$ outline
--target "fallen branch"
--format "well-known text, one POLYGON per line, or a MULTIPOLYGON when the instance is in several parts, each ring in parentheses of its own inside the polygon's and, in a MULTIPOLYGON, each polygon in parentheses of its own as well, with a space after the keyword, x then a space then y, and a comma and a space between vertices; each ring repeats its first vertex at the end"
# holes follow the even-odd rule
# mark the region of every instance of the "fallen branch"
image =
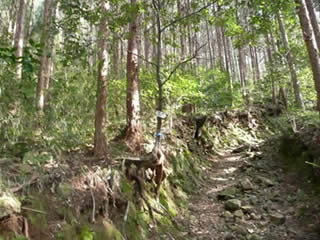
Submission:
POLYGON ((36 173, 35 173, 28 182, 21 184, 21 185, 10 189, 12 193, 14 193, 18 192, 24 188, 33 184, 34 184, 39 177, 40 176, 36 173))
POLYGON ((27 218, 24 217, 23 220, 24 236, 25 234, 26 239, 30 240, 28 239, 30 239, 29 236, 29 230, 27 218))
POLYGON ((47 212, 40 210, 30 208, 26 207, 21 207, 21 209, 22 209, 34 212, 44 214, 49 214, 47 212))
POLYGON ((93 224, 94 222, 95 224, 95 217, 96 205, 95 207, 96 204, 95 199, 91 186, 90 187, 90 191, 93 203, 92 214, 92 220, 91 218, 93 224))

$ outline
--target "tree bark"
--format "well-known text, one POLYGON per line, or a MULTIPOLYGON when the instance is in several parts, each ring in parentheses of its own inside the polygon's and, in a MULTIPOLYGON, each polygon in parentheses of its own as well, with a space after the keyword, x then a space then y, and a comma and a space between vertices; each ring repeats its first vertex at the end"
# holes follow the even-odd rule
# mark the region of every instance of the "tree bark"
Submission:
POLYGON ((105 134, 106 126, 106 102, 107 90, 106 88, 107 84, 108 68, 108 64, 109 58, 107 49, 108 43, 108 24, 106 14, 109 9, 109 3, 105 0, 100 0, 100 6, 102 15, 100 21, 98 36, 98 60, 99 62, 98 67, 97 90, 96 108, 95 119, 94 149, 94 155, 100 158, 105 157, 107 153, 107 143, 105 134))
POLYGON ((215 26, 217 42, 219 58, 220 71, 223 72, 225 71, 225 68, 223 54, 223 46, 221 38, 221 32, 220 30, 221 28, 217 26, 215 26))
POLYGON ((256 75, 257 81, 259 84, 260 80, 260 66, 259 55, 257 51, 257 49, 258 48, 254 47, 255 62, 256 68, 256 75))
POLYGON ((277 18, 281 35, 285 50, 286 50, 286 59, 289 67, 291 78, 293 88, 295 97, 295 100, 298 107, 303 109, 305 107, 304 106, 301 95, 299 83, 297 78, 296 69, 294 62, 293 57, 290 50, 289 43, 286 31, 282 20, 280 16, 279 11, 277 14, 277 18))
POLYGON ((28 22, 27 21, 26 31, 26 35, 25 40, 26 38, 26 44, 28 44, 31 37, 33 23, 33 19, 34 5, 34 0, 31 0, 29 11, 28 22))
MULTIPOLYGON (((127 113, 127 118, 126 139, 133 149, 138 150, 140 149, 141 132, 140 119, 140 108, 139 91, 138 84, 139 86, 138 73, 139 69, 138 68, 139 64, 138 63, 138 18, 137 13, 133 13, 132 20, 129 25, 129 32, 130 36, 128 40, 127 66, 127 97, 126 101, 127 113)), ((131 5, 134 6, 137 4, 137 0, 131 0, 131 5)))
POLYGON ((266 50, 268 59, 268 63, 269 63, 271 70, 270 68, 271 76, 271 85, 272 97, 272 101, 273 105, 276 105, 277 103, 276 94, 276 90, 274 78, 273 64, 273 60, 272 51, 270 45, 272 45, 269 35, 267 33, 266 38, 266 50))
POLYGON ((17 58, 16 71, 16 76, 18 80, 21 80, 22 76, 22 59, 24 46, 25 26, 27 1, 25 0, 20 0, 20 3, 16 21, 16 29, 14 41, 14 46, 16 49, 15 54, 16 60, 17 58))
POLYGON ((46 96, 45 90, 48 88, 51 75, 50 75, 52 67, 52 57, 54 37, 51 27, 52 28, 55 15, 57 0, 45 0, 44 4, 43 23, 42 35, 41 36, 42 54, 40 58, 40 67, 37 86, 36 102, 36 106, 38 111, 42 112, 45 104, 45 100, 46 96))
POLYGON ((145 67, 148 68, 149 66, 150 47, 151 47, 149 39, 149 33, 150 29, 149 31, 150 26, 146 25, 148 26, 145 26, 144 33, 144 57, 146 61, 145 62, 145 67))
POLYGON ((209 52, 208 56, 209 54, 210 68, 211 70, 214 69, 214 63, 212 53, 210 42, 210 33, 208 20, 207 19, 205 23, 206 25, 207 40, 208 44, 208 54, 209 52))
POLYGON ((304 0, 295 0, 295 1, 297 5, 297 13, 299 18, 303 36, 306 45, 313 74, 313 78, 316 92, 317 92, 317 109, 320 114, 320 67, 318 54, 317 49, 312 39, 312 31, 308 17, 304 0))
POLYGON ((113 59, 112 64, 113 70, 113 74, 116 76, 118 76, 119 70, 119 41, 120 40, 116 39, 113 44, 113 56, 112 54, 113 59))
POLYGON ((305 0, 306 5, 309 15, 309 16, 313 30, 318 50, 319 52, 320 48, 320 29, 317 20, 313 5, 313 1, 311 0, 305 0))

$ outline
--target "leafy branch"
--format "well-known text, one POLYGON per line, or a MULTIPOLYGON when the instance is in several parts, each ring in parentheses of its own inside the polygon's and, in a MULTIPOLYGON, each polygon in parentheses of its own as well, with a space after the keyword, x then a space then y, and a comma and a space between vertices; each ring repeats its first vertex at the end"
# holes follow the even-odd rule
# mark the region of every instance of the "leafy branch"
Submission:
POLYGON ((198 53, 203 47, 207 45, 208 44, 204 44, 197 49, 196 50, 193 56, 190 57, 178 63, 173 69, 170 73, 166 80, 161 83, 161 86, 165 85, 167 81, 168 82, 172 76, 177 70, 180 66, 188 62, 197 57, 198 53))

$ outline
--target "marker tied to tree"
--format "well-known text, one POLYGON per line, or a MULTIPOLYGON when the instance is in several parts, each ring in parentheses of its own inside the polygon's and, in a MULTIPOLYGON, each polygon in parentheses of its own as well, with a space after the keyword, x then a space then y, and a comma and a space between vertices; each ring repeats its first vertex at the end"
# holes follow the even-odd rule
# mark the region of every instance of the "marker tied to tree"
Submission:
POLYGON ((156 115, 158 118, 165 119, 167 116, 167 114, 161 111, 156 111, 156 115))

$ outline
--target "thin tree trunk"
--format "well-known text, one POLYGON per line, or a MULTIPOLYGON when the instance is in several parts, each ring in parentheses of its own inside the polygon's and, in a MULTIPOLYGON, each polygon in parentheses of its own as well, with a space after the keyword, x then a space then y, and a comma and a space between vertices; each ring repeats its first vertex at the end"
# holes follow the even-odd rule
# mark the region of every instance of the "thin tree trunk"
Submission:
POLYGON ((149 66, 149 61, 150 51, 150 47, 149 34, 148 34, 150 30, 147 29, 151 26, 146 26, 144 30, 144 57, 146 61, 145 62, 145 67, 148 68, 149 66))
POLYGON ((99 27, 98 40, 98 60, 99 62, 98 67, 97 90, 96 108, 95 119, 94 149, 94 155, 100 158, 106 156, 107 152, 107 143, 105 134, 106 126, 106 104, 107 88, 108 64, 109 58, 107 49, 108 43, 108 24, 106 14, 109 9, 109 5, 108 1, 104 0, 100 0, 100 6, 102 14, 99 27))
POLYGON ((298 107, 303 109, 305 107, 304 106, 301 95, 299 83, 297 78, 296 69, 294 62, 293 57, 290 50, 289 43, 286 31, 282 20, 278 11, 277 16, 278 22, 281 35, 285 50, 286 50, 286 57, 290 72, 293 89, 294 90, 295 100, 298 107))
MULTIPOLYGON (((94 25, 90 20, 88 23, 89 24, 88 31, 90 31, 86 34, 88 34, 89 47, 88 54, 88 62, 89 72, 92 73, 93 71, 93 67, 95 64, 96 59, 96 55, 94 49, 94 36, 96 36, 96 29, 94 25)), ((93 11, 94 7, 94 0, 91 0, 89 1, 90 11, 93 11)))
POLYGON ((257 82, 260 82, 260 66, 259 55, 257 51, 257 49, 255 46, 254 49, 255 60, 256 68, 256 72, 257 82))
POLYGON ((20 0, 20 3, 17 17, 16 22, 16 29, 14 41, 14 46, 16 49, 15 54, 16 60, 17 58, 16 71, 16 76, 18 80, 21 80, 22 76, 22 59, 24 46, 25 26, 27 1, 25 0, 20 0))
MULTIPOLYGON (((186 40, 183 29, 185 27, 183 26, 179 26, 180 40, 180 48, 181 50, 180 55, 180 59, 184 59, 186 54, 186 40)), ((184 16, 185 12, 184 14, 185 10, 184 12, 185 6, 180 2, 182 1, 177 1, 178 9, 178 10, 180 14, 180 16, 184 16)))
POLYGON ((276 95, 275 83, 274 79, 273 62, 272 51, 270 47, 270 45, 272 45, 269 35, 267 33, 266 38, 266 49, 268 60, 269 66, 270 64, 271 79, 271 83, 272 97, 272 101, 273 105, 275 105, 277 104, 276 95))
POLYGON ((218 49, 219 59, 220 68, 221 72, 225 71, 223 55, 223 45, 221 40, 221 36, 220 27, 216 26, 215 26, 217 42, 218 49))
POLYGON ((33 22, 33 18, 34 4, 34 0, 31 0, 29 11, 28 22, 27 21, 26 31, 26 35, 25 40, 26 38, 26 44, 28 44, 31 37, 33 22))
POLYGON ((221 27, 221 34, 223 46, 225 58, 225 69, 229 76, 230 76, 230 64, 228 52, 227 47, 226 38, 224 33, 224 29, 225 28, 221 27))
POLYGON ((313 5, 313 1, 311 0, 305 0, 305 1, 309 15, 309 16, 313 30, 318 50, 319 52, 320 48, 320 29, 318 24, 316 15, 314 9, 313 5))
MULTIPOLYGON (((130 36, 128 40, 127 66, 127 98, 126 102, 127 110, 127 119, 126 138, 128 142, 135 150, 139 150, 140 148, 141 133, 140 116, 140 101, 139 99, 138 76, 138 18, 137 13, 134 13, 134 16, 132 16, 132 20, 129 25, 129 32, 130 36)), ((137 4, 137 0, 131 0, 131 5, 134 6, 137 4)))
POLYGON ((55 15, 57 0, 45 0, 44 4, 43 23, 43 27, 41 39, 41 43, 43 48, 42 53, 40 60, 40 67, 38 79, 36 99, 36 104, 38 111, 42 112, 46 101, 45 91, 49 85, 50 75, 51 66, 52 62, 54 35, 52 33, 51 28, 53 25, 55 15))
POLYGON ((230 38, 227 38, 228 54, 229 54, 230 64, 231 73, 231 77, 233 81, 237 81, 238 78, 237 77, 236 63, 234 53, 235 52, 233 48, 232 42, 230 38))
POLYGON ((207 39, 208 45, 209 58, 210 64, 210 69, 213 69, 214 67, 214 65, 212 53, 210 42, 210 33, 208 20, 207 19, 205 24, 206 24, 207 39))
POLYGON ((11 5, 10 3, 9 18, 8 31, 9 35, 8 40, 10 40, 11 43, 14 48, 15 42, 15 35, 16 29, 17 15, 18 9, 17 4, 18 6, 18 1, 16 0, 12 0, 11 5))
POLYGON ((317 49, 313 42, 312 37, 312 31, 308 17, 305 4, 303 0, 295 0, 295 1, 297 5, 297 13, 299 17, 301 27, 303 36, 307 49, 313 74, 314 83, 315 85, 315 89, 317 93, 317 109, 320 114, 320 67, 318 54, 317 49))
POLYGON ((118 76, 119 70, 119 41, 120 40, 116 39, 113 44, 114 44, 113 51, 113 59, 112 63, 113 69, 113 74, 116 76, 118 76))
POLYGON ((250 45, 249 48, 250 54, 251 70, 253 81, 253 82, 255 85, 257 81, 256 77, 256 73, 255 68, 256 70, 255 61, 255 57, 254 53, 253 46, 250 45))

